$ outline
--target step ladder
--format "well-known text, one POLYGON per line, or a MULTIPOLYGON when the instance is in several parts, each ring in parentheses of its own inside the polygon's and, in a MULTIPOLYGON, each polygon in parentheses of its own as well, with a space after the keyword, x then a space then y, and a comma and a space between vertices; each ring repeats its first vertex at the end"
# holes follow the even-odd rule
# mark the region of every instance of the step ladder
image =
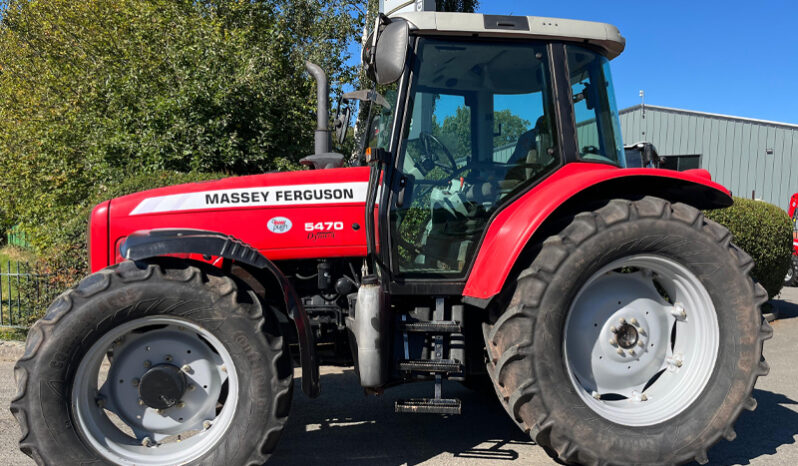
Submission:
POLYGON ((399 371, 409 374, 415 373, 430 374, 434 375, 434 397, 395 401, 395 412, 403 413, 461 414, 462 408, 460 399, 442 397, 442 385, 443 379, 455 375, 464 373, 465 348, 463 344, 462 325, 462 306, 452 310, 452 320, 444 320, 445 308, 445 302, 443 298, 437 298, 432 321, 413 322, 403 321, 400 326, 405 341, 405 358, 399 361, 399 371), (409 359, 408 335, 412 333, 422 333, 430 335, 432 339, 432 350, 429 359, 409 359), (448 358, 444 358, 444 338, 449 338, 449 353, 448 358), (460 348, 454 348, 454 342, 460 343, 460 348))

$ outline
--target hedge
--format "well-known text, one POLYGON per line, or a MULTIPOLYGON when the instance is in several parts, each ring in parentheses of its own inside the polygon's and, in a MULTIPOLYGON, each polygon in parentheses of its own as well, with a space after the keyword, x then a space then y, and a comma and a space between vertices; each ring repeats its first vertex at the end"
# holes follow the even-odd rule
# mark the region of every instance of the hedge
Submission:
POLYGON ((786 212, 778 207, 765 202, 735 197, 733 205, 727 208, 704 212, 706 217, 727 227, 733 235, 733 242, 751 256, 755 260, 755 265, 751 273, 753 278, 763 286, 771 299, 779 293, 789 266, 793 249, 792 242, 792 223, 786 212))
MULTIPOLYGON (((226 175, 218 173, 184 173, 169 171, 159 171, 147 173, 128 174, 117 183, 108 186, 102 185, 95 187, 95 192, 91 197, 72 209, 69 216, 69 220, 63 223, 50 222, 37 226, 35 234, 36 238, 46 238, 44 245, 36 248, 36 268, 48 276, 47 288, 51 293, 42 293, 35 304, 37 312, 27 323, 32 324, 44 311, 58 294, 73 286, 89 273, 87 245, 87 232, 89 215, 93 207, 102 201, 141 191, 167 186, 221 178, 226 175)), ((32 290, 25 290, 31 296, 37 294, 32 290)))

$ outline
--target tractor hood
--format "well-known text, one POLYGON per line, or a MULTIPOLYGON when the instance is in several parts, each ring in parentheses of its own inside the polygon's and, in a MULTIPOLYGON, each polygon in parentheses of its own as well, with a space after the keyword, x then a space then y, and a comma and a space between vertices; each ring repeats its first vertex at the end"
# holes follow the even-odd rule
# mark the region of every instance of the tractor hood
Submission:
POLYGON ((231 235, 255 247, 271 260, 366 256, 365 203, 369 172, 367 167, 347 168, 274 173, 171 186, 137 193, 112 200, 97 207, 91 219, 92 239, 107 231, 107 241, 92 241, 92 258, 107 257, 105 265, 92 259, 93 270, 120 261, 119 248, 126 237, 135 231, 167 228, 209 230, 231 235), (107 252, 94 249, 108 247, 107 252))

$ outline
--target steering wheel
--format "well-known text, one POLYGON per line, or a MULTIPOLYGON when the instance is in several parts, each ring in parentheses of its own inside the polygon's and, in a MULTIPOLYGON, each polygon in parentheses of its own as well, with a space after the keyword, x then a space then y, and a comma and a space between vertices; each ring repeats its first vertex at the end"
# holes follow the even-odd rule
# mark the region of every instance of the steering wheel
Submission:
POLYGON ((434 165, 438 165, 445 169, 450 168, 455 172, 457 169, 457 164, 453 156, 446 146, 435 136, 428 132, 423 132, 418 135, 426 158, 430 159, 434 165), (434 145, 438 146, 442 150, 451 166, 449 167, 444 166, 436 161, 436 157, 432 156, 432 146, 434 145))

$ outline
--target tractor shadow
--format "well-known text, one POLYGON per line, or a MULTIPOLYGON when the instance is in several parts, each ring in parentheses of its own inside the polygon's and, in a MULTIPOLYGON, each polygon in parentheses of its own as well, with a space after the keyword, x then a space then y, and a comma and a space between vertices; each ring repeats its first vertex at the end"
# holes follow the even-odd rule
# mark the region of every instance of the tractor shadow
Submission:
MULTIPOLYGON (((719 466, 742 465, 751 464, 752 459, 769 456, 777 454, 777 449, 783 445, 795 443, 798 429, 798 402, 782 394, 756 389, 753 394, 758 404, 757 408, 754 412, 743 411, 735 426, 737 437, 733 442, 722 440, 708 451, 708 456, 710 460, 709 465, 719 466)), ((694 466, 698 463, 690 463, 694 466)))
MULTIPOLYGON (((288 423, 276 451, 269 461, 268 465, 329 465, 333 464, 362 465, 415 465, 441 455, 458 457, 445 462, 479 462, 483 464, 497 464, 518 459, 521 447, 527 451, 524 456, 529 458, 529 445, 535 445, 510 419, 493 394, 481 394, 467 389, 456 382, 444 382, 444 396, 459 397, 463 403, 463 414, 458 416, 394 414, 394 401, 398 399, 428 397, 432 395, 433 386, 431 381, 400 386, 388 390, 381 397, 365 396, 352 369, 325 368, 321 379, 322 395, 314 400, 307 399, 296 380, 293 403, 288 423)), ((533 448, 539 451, 540 459, 548 458, 542 449, 533 448)))
MULTIPOLYGON (((431 396, 432 383, 411 384, 390 389, 380 397, 364 395, 352 370, 347 368, 324 368, 322 378, 322 395, 313 401, 302 394, 297 373, 293 404, 290 417, 277 449, 269 461, 269 465, 413 465, 436 459, 443 463, 500 464, 518 460, 525 464, 556 464, 517 428, 492 394, 481 394, 467 389, 454 382, 444 384, 444 396, 459 397, 463 402, 463 414, 458 416, 394 414, 393 404, 396 399, 431 396)), ((795 443, 798 430, 798 402, 782 394, 757 389, 753 391, 759 407, 753 412, 743 411, 735 426, 738 437, 732 443, 722 440, 709 451, 710 465, 749 465, 754 458, 776 455, 778 447, 795 443)))
POLYGON ((783 298, 774 300, 774 303, 778 309, 778 317, 775 321, 791 319, 798 317, 798 304, 788 301, 783 298))

